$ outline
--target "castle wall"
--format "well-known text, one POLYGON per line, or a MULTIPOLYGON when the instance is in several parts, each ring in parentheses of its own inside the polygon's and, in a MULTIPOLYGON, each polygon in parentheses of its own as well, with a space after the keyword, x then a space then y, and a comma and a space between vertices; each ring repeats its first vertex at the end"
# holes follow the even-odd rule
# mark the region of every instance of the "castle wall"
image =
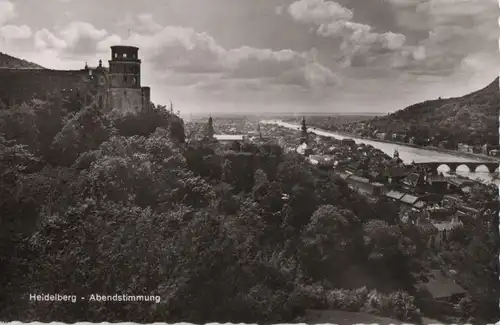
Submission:
POLYGON ((43 69, 0 69, 0 101, 9 106, 29 101, 35 98, 44 99, 47 94, 53 92, 63 92, 69 95, 75 94, 86 88, 86 75, 85 71, 75 70, 66 71, 43 69))
POLYGON ((99 66, 95 68, 89 68, 86 64, 85 69, 79 70, 21 69, 0 69, 0 102, 9 107, 22 104, 36 98, 45 99, 48 94, 59 93, 66 97, 80 97, 85 105, 97 104, 103 111, 109 112, 114 110, 124 114, 136 114, 150 107, 150 87, 141 87, 141 61, 138 57, 138 48, 127 46, 111 46, 112 58, 109 62, 109 68, 102 67, 102 61, 99 59, 99 66))
POLYGON ((111 88, 109 91, 109 102, 110 106, 109 109, 115 111, 119 112, 122 114, 136 114, 142 111, 143 107, 143 98, 141 89, 119 88, 111 88))
POLYGON ((149 110, 151 105, 150 102, 151 102, 150 95, 150 87, 143 87, 141 88, 142 94, 142 104, 143 110, 149 110))

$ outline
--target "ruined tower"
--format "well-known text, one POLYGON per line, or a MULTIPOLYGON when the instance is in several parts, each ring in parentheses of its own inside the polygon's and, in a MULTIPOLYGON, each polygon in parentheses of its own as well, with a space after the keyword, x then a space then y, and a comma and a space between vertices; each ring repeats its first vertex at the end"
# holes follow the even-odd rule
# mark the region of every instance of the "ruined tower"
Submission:
POLYGON ((149 108, 150 98, 150 87, 141 87, 141 61, 138 56, 138 48, 131 46, 111 46, 111 60, 109 60, 109 109, 117 111, 126 114, 130 113, 134 114, 149 108))

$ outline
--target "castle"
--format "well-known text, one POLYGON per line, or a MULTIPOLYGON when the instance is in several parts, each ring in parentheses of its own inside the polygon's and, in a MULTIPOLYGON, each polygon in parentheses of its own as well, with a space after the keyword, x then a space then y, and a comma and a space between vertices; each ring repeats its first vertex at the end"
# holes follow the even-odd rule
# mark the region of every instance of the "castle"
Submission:
POLYGON ((36 98, 43 99, 50 93, 60 93, 67 98, 80 98, 85 105, 97 104, 104 111, 109 112, 113 111, 123 114, 135 114, 151 107, 150 96, 150 87, 141 87, 141 61, 138 56, 138 48, 131 46, 111 46, 111 57, 108 68, 102 66, 102 59, 97 67, 90 67, 86 64, 84 68, 80 70, 23 69, 0 69, 0 102, 10 108, 36 98))

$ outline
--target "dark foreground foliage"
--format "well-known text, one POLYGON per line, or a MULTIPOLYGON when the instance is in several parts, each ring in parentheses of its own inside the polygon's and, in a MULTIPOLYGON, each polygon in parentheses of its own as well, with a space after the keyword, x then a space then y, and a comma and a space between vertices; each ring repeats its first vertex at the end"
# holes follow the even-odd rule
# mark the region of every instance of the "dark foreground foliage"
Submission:
MULTIPOLYGON (((351 311, 366 311, 418 323, 420 314, 412 294, 415 274, 423 271, 425 233, 417 227, 400 225, 383 212, 391 210, 367 201, 350 190, 345 182, 328 172, 316 169, 297 156, 285 153, 276 145, 243 146, 236 151, 222 148, 212 143, 184 143, 183 120, 159 107, 138 116, 125 118, 105 116, 97 107, 73 108, 78 104, 55 99, 48 102, 37 102, 0 113, 0 264, 1 271, 0 319, 49 322, 104 321, 165 322, 293 322, 307 309, 333 308, 351 311), (102 303, 79 300, 75 303, 29 302, 28 294, 48 294, 86 295, 99 294, 160 295, 161 303, 102 303)), ((464 307, 477 306, 474 315, 494 316, 495 290, 488 266, 475 267, 474 262, 487 262, 494 245, 484 232, 477 231, 453 253, 470 268, 462 270, 474 286, 481 288, 464 307), (482 272, 480 283, 472 272, 482 272)))

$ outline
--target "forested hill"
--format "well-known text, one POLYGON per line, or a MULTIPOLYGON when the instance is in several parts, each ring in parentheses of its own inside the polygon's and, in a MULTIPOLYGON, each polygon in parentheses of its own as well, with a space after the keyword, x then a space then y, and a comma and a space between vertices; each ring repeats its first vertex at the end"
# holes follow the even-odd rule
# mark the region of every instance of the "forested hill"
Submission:
POLYGON ((445 140, 451 141, 448 146, 452 147, 459 143, 466 143, 472 145, 481 145, 487 143, 493 145, 498 145, 498 112, 500 105, 499 78, 484 88, 462 97, 444 99, 430 100, 413 105, 389 115, 368 121, 365 133, 377 130, 387 134, 406 133, 408 138, 425 139, 434 137, 434 142, 438 143, 445 140))
POLYGON ((17 58, 4 53, 0 52, 0 69, 45 69, 45 68, 39 65, 32 62, 27 61, 23 59, 17 58))

